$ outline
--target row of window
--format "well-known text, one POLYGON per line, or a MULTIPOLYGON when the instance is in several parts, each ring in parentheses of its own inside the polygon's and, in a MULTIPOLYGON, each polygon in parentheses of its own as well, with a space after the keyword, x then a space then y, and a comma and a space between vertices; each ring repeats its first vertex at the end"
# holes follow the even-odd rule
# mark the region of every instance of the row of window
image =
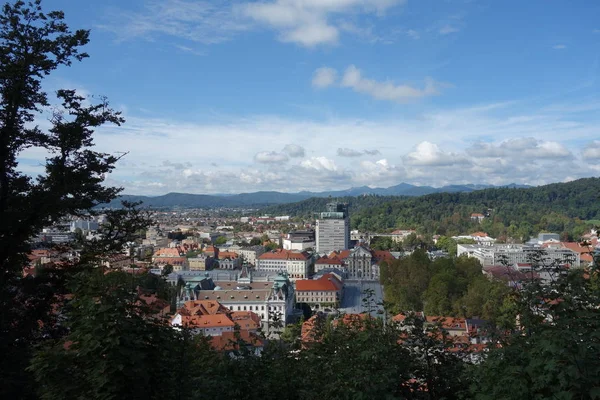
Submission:
MULTIPOLYGON (((255 306, 249 305, 251 306, 237 306, 237 311, 263 311, 265 310, 265 306, 264 305, 258 306, 259 305, 255 306), (260 310, 259 309, 260 306, 260 310)), ((270 306, 268 307, 269 311, 282 311, 283 307, 284 306, 270 306)))
POLYGON ((315 302, 334 302, 338 299, 332 298, 334 297, 327 298, 323 298, 319 297, 319 298, 308 297, 304 298, 300 297, 298 298, 298 302, 303 303, 301 302, 306 302, 310 303, 315 302))
MULTIPOLYGON (((324 291, 320 292, 310 292, 305 295, 308 296, 309 294, 313 296, 323 296, 332 295, 332 293, 328 291, 324 291)), ((298 292, 299 296, 300 295, 306 294, 303 292, 298 292)))

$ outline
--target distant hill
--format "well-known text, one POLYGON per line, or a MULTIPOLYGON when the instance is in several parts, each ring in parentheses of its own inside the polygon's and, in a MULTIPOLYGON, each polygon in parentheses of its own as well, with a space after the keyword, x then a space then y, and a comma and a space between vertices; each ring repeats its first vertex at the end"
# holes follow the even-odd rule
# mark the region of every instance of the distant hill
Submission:
MULTIPOLYGON (((402 228, 419 228, 422 232, 442 234, 457 234, 482 230, 495 237, 506 235, 522 238, 544 231, 572 234, 577 237, 590 227, 583 221, 592 221, 600 219, 600 178, 586 178, 564 183, 556 183, 537 187, 519 188, 517 184, 510 187, 463 191, 464 187, 450 187, 448 192, 427 194, 419 197, 374 196, 343 197, 338 200, 349 203, 352 227, 367 232, 379 232, 402 228), (471 213, 482 213, 488 217, 480 224, 470 219, 471 213)), ((260 210, 264 213, 275 215, 308 216, 323 209, 328 200, 323 198, 311 198, 298 203, 275 205, 260 210)))
MULTIPOLYGON (((105 206, 115 208, 120 207, 121 200, 132 201, 142 201, 145 206, 153 208, 167 209, 176 207, 187 208, 227 208, 251 206, 260 207, 275 204, 285 204, 299 202, 310 198, 345 197, 352 197, 366 195, 391 196, 419 196, 436 193, 470 192, 494 186, 489 185, 453 185, 436 188, 429 186, 419 186, 406 183, 402 183, 388 188, 353 187, 345 190, 317 192, 304 191, 297 193, 286 193, 274 191, 263 191, 230 195, 211 195, 176 193, 170 193, 160 196, 123 195, 105 206)), ((506 186, 517 187, 516 184, 506 186)))

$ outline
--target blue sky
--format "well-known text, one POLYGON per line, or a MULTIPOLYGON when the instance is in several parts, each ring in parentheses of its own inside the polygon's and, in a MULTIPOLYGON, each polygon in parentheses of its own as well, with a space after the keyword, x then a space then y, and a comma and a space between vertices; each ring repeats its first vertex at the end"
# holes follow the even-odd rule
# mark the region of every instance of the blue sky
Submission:
MULTIPOLYGON (((120 128, 106 127, 97 131, 97 148, 107 152, 129 151, 108 181, 124 187, 126 193, 161 194, 173 191, 196 193, 228 193, 263 190, 287 191, 337 189, 363 185, 386 187, 403 182, 438 186, 457 183, 539 184, 600 175, 600 64, 600 1, 516 0, 300 0, 222 1, 164 0, 101 1, 44 0, 46 9, 63 9, 70 27, 92 29, 88 60, 55 73, 45 83, 48 92, 62 87, 108 96, 113 106, 123 111, 127 123, 120 128)), ((34 173, 44 153, 35 148, 22 155, 23 170, 34 173)))

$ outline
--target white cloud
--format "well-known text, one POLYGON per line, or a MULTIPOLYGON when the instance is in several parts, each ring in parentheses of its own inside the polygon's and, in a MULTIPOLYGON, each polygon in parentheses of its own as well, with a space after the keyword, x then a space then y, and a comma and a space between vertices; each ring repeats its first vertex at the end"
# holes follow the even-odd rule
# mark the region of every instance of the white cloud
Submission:
POLYGON ((309 159, 302 161, 300 165, 307 169, 321 170, 334 171, 338 171, 338 168, 334 161, 322 156, 317 157, 313 157, 309 159))
POLYGON ((380 151, 375 149, 371 150, 363 150, 361 151, 348 148, 338 148, 337 151, 337 155, 341 157, 359 157, 364 155, 368 155, 372 156, 382 154, 379 152, 380 151))
POLYGON ((259 163, 268 164, 278 164, 286 162, 290 159, 288 157, 286 154, 272 151, 265 151, 255 154, 254 160, 259 163))
POLYGON ((293 144, 287 144, 283 149, 282 151, 288 155, 290 157, 295 158, 304 157, 305 155, 305 149, 301 146, 293 144))
POLYGON ((592 160, 597 162, 600 158, 600 140, 595 140, 587 145, 584 149, 582 153, 583 159, 586 160, 592 160))
POLYGON ((417 40, 420 39, 420 35, 416 30, 410 29, 406 31, 406 34, 413 39, 417 40))
MULTIPOLYGON (((96 150, 113 154, 130 151, 118 164, 108 183, 123 186, 130 194, 162 194, 172 191, 198 193, 231 193, 271 190, 287 191, 344 189, 352 186, 365 185, 384 187, 406 182, 439 186, 452 183, 486 183, 497 184, 516 183, 539 184, 560 181, 568 178, 597 175, 600 170, 594 162, 600 158, 600 140, 581 148, 582 144, 599 135, 595 121, 574 116, 572 107, 592 109, 594 98, 587 103, 578 101, 553 107, 549 104, 514 102, 476 105, 464 108, 437 109, 414 116, 373 119, 333 117, 326 119, 296 119, 265 115, 240 118, 227 116, 205 120, 186 121, 152 118, 147 114, 125 115, 127 122, 121 127, 103 127, 95 133, 96 150), (339 157, 336 150, 343 145, 365 155, 365 159, 339 157), (385 149, 386 158, 378 157, 375 149, 385 149), (164 143, 185 144, 168 146, 164 143)), ((32 148, 23 152, 20 158, 22 171, 32 175, 43 171, 43 160, 48 154, 40 149, 32 148)), ((48 124, 43 115, 39 125, 46 129, 48 124)))
POLYGON ((423 89, 416 88, 409 85, 398 85, 389 80, 380 82, 372 79, 364 78, 360 70, 355 66, 351 65, 346 70, 343 76, 341 86, 351 88, 356 92, 369 95, 379 100, 397 101, 401 102, 423 97, 437 95, 439 94, 439 84, 428 77, 425 81, 425 85, 423 89))
POLYGON ((600 33, 600 29, 593 29, 593 31, 592 32, 596 34, 599 34, 600 33))
POLYGON ((313 23, 300 26, 295 29, 283 33, 280 37, 281 41, 297 43, 308 47, 312 47, 324 43, 336 43, 338 40, 339 34, 337 29, 321 21, 316 21, 313 23))
MULTIPOLYGON (((238 33, 251 29, 249 24, 235 17, 230 4, 226 3, 191 0, 151 0, 144 3, 143 8, 135 11, 127 11, 123 9, 113 9, 106 18, 111 22, 99 25, 99 28, 107 30, 115 34, 119 40, 125 40, 137 38, 152 40, 158 35, 165 35, 203 44, 214 44, 229 40, 238 33)), ((189 46, 180 45, 180 50, 193 49, 189 46)))
POLYGON ((406 171, 403 167, 390 164, 387 159, 382 159, 375 162, 371 161, 362 161, 360 164, 360 168, 356 177, 357 183, 369 185, 377 184, 375 186, 390 186, 398 183, 407 177, 406 171))
POLYGON ((338 21, 334 17, 356 14, 370 14, 383 15, 387 10, 404 2, 403 0, 276 0, 250 3, 237 7, 240 13, 279 32, 280 41, 293 42, 308 47, 325 44, 334 44, 338 42, 340 30, 347 28, 343 21, 338 21))
MULTIPOLYGON (((389 9, 403 4, 406 0, 269 0, 246 2, 240 0, 224 1, 192 0, 149 0, 136 10, 132 11, 121 8, 113 8, 106 17, 106 22, 96 26, 114 34, 119 41, 140 38, 153 41, 159 34, 207 45, 225 42, 243 32, 267 27, 277 31, 279 40, 298 44, 307 47, 337 44, 342 31, 351 33, 372 42, 384 40, 372 32, 372 27, 349 22, 346 18, 355 19, 362 15, 382 17, 389 9)), ((202 51, 186 44, 175 44, 181 51, 203 54, 202 51)))
POLYGON ((498 144, 488 143, 480 143, 476 144, 472 147, 470 152, 473 157, 501 158, 508 159, 513 159, 521 163, 526 163, 530 161, 545 160, 570 159, 574 155, 563 145, 554 141, 545 141, 536 139, 532 137, 526 138, 516 138, 503 141, 498 144))
POLYGON ((359 157, 363 155, 364 154, 363 152, 347 148, 338 148, 337 151, 337 155, 343 157, 359 157))
POLYGON ((337 77, 337 72, 335 69, 327 67, 323 67, 316 69, 313 75, 312 82, 312 86, 316 88, 326 88, 336 83, 337 77))
POLYGON ((373 156, 375 155, 379 155, 382 153, 379 150, 375 149, 371 150, 364 150, 364 153, 367 155, 373 156))
POLYGON ((566 49, 567 47, 566 45, 562 44, 558 44, 553 46, 553 49, 559 50, 566 49))
POLYGON ((178 49, 184 52, 199 56, 205 56, 206 54, 205 52, 191 47, 178 44, 173 45, 178 49))
POLYGON ((442 35, 447 35, 453 33, 459 32, 459 28, 456 27, 451 25, 445 25, 441 27, 438 32, 442 35))
POLYGON ((425 141, 418 144, 414 150, 403 157, 404 165, 421 166, 449 166, 457 164, 464 164, 468 163, 467 158, 461 155, 449 152, 442 151, 437 144, 425 141))

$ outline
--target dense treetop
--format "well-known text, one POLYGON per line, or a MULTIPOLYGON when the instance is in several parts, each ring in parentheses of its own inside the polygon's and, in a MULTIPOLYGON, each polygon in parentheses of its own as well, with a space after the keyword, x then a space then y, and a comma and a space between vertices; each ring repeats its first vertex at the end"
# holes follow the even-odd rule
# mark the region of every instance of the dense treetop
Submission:
MULTIPOLYGON (((379 232, 403 228, 417 228, 423 233, 453 235, 482 230, 493 236, 507 235, 514 238, 523 238, 541 231, 566 232, 572 235, 581 235, 586 228, 585 221, 600 219, 600 178, 585 178, 566 183, 558 183, 532 188, 494 188, 465 193, 437 193, 416 198, 367 196, 340 198, 335 200, 349 203, 352 227, 361 231, 379 232), (489 216, 480 224, 473 222, 470 218, 471 213, 482 213, 489 216)), ((263 213, 272 214, 312 217, 313 213, 324 209, 325 204, 332 199, 314 198, 297 203, 274 206, 263 209, 263 213)))

